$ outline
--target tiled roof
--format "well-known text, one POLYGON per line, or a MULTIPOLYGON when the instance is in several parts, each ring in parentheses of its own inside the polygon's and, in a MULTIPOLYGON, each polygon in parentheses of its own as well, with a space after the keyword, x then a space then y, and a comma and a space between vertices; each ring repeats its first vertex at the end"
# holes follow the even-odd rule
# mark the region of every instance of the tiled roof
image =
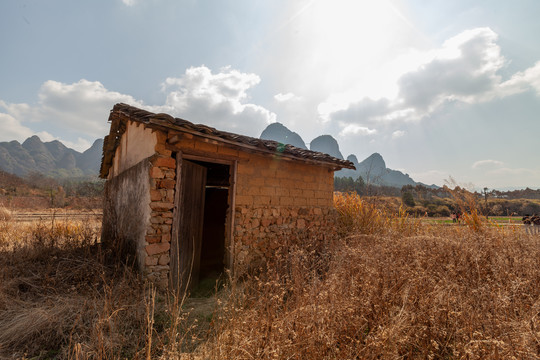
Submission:
POLYGON ((345 168, 354 169, 353 163, 347 160, 339 159, 327 154, 308 150, 270 140, 265 140, 218 130, 214 128, 201 124, 194 124, 186 120, 175 118, 167 114, 161 113, 157 114, 128 105, 120 103, 115 105, 111 111, 109 119, 112 121, 110 134, 105 139, 103 150, 103 156, 100 175, 105 178, 112 163, 112 157, 119 143, 119 136, 123 132, 118 123, 114 124, 116 119, 122 119, 134 121, 142 123, 154 128, 172 129, 193 134, 199 136, 220 140, 231 145, 247 148, 267 154, 277 154, 295 159, 318 163, 321 165, 328 165, 338 169, 345 168))

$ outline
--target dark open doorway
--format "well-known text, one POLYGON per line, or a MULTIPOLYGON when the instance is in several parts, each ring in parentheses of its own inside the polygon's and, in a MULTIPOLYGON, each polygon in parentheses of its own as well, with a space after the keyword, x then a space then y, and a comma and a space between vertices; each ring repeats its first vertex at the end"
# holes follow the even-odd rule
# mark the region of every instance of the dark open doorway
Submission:
POLYGON ((180 186, 178 200, 178 215, 175 219, 177 231, 173 231, 173 239, 171 250, 171 274, 172 286, 180 291, 189 288, 193 289, 199 282, 208 279, 212 281, 218 279, 225 269, 227 219, 229 214, 230 192, 230 175, 231 165, 185 158, 180 160, 179 172, 180 186))
POLYGON ((218 277, 224 271, 226 253, 225 246, 227 211, 229 207, 230 167, 229 165, 198 161, 194 161, 199 165, 204 166, 207 170, 207 175, 205 193, 204 215, 201 250, 199 279, 218 277))

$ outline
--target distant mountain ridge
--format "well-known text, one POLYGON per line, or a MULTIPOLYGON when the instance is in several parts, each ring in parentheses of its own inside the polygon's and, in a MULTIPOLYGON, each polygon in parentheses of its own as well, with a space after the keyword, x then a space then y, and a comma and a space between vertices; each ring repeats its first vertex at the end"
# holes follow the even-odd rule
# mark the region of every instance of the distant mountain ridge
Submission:
MULTIPOLYGON (((55 177, 70 177, 97 176, 101 162, 103 139, 97 139, 90 148, 82 153, 67 147, 59 141, 42 142, 38 136, 33 136, 25 140, 22 144, 17 141, 0 142, 0 170, 23 177, 32 171, 55 177)), ((383 157, 378 153, 374 153, 360 163, 353 153, 346 158, 355 165, 356 170, 344 169, 335 173, 336 177, 351 177, 355 179, 361 176, 366 182, 374 184, 398 187, 409 185, 423 184, 415 181, 407 174, 387 168, 383 157)), ((302 148, 307 149, 306 144, 299 134, 293 132, 280 123, 272 123, 262 133, 260 138, 272 140, 302 148)), ((340 151, 338 142, 330 135, 322 135, 310 141, 310 150, 325 153, 340 159, 344 158, 340 151)), ((429 187, 437 187, 433 185, 429 187)))
POLYGON ((289 144, 302 149, 307 149, 305 143, 300 136, 295 132, 293 132, 280 123, 276 122, 269 125, 267 127, 261 134, 260 138, 266 140, 272 140, 277 141, 284 144, 289 144))
MULTIPOLYGON (((355 165, 356 170, 348 169, 344 169, 335 173, 335 177, 351 177, 355 179, 361 176, 366 183, 396 187, 400 188, 405 185, 426 185, 420 182, 416 182, 407 174, 405 174, 400 171, 387 168, 383 157, 378 153, 374 153, 360 163, 353 153, 346 158, 355 165)), ((279 123, 270 124, 261 134, 261 138, 280 142, 286 144, 290 144, 294 146, 305 148, 305 143, 301 137, 296 133, 291 131, 283 125, 279 123), (287 142, 293 140, 294 138, 294 142, 287 142)), ((345 159, 340 151, 338 142, 330 135, 321 135, 310 142, 310 150, 325 153, 340 159, 345 159)), ((428 187, 438 187, 433 184, 428 187)))
POLYGON ((338 172, 335 176, 342 177, 351 177, 355 180, 360 175, 366 183, 377 184, 395 187, 401 187, 405 185, 413 185, 422 184, 416 182, 407 174, 405 174, 400 171, 387 168, 383 157, 379 153, 375 153, 359 163, 354 155, 350 155, 347 159, 355 164, 356 170, 344 169, 338 172))
POLYGON ((98 174, 101 159, 103 143, 103 139, 98 139, 93 143, 91 147, 82 153, 67 147, 58 140, 47 142, 42 142, 40 138, 34 135, 23 142, 22 144, 17 141, 4 142, 0 142, 0 170, 20 176, 24 176, 32 172, 38 172, 48 176, 59 177, 70 177, 93 176, 98 174))
POLYGON ((339 149, 339 145, 335 139, 330 135, 321 135, 311 141, 310 146, 310 150, 325 153, 333 156, 339 159, 345 159, 339 149))

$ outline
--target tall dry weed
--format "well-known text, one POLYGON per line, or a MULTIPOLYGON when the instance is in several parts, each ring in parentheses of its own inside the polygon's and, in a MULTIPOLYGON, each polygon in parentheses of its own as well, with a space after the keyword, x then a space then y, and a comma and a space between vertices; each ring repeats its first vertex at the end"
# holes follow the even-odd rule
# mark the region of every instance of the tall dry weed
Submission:
POLYGON ((208 299, 189 299, 156 292, 145 286, 132 269, 107 262, 107 249, 101 249, 95 233, 76 224, 46 223, 25 228, 10 228, 3 236, 12 240, 0 244, 0 282, 0 357, 18 357, 96 359, 150 358, 183 359, 493 359, 507 358, 531 359, 540 357, 540 249, 538 237, 523 234, 513 227, 494 228, 483 224, 481 232, 470 226, 423 226, 417 219, 409 217, 404 210, 392 211, 353 195, 336 195, 336 207, 341 217, 341 238, 323 242, 316 238, 305 243, 282 244, 259 270, 237 280, 231 276, 220 291, 208 299))
POLYGON ((399 207, 397 212, 383 206, 371 198, 366 198, 362 197, 356 193, 344 193, 336 192, 334 195, 334 205, 339 214, 338 223, 338 227, 342 236, 345 236, 350 233, 369 234, 384 234, 393 233, 403 235, 414 234, 422 230, 419 220, 413 218, 407 213, 403 207, 399 207))
POLYGON ((106 253, 99 243, 99 230, 87 222, 53 221, 45 221, 35 224, 10 223, 0 231, 0 259, 0 358, 20 358, 24 357, 98 359, 134 357, 145 347, 146 337, 143 330, 145 326, 144 288, 136 273, 124 266, 108 263, 106 253))
POLYGON ((446 185, 442 189, 450 194, 458 209, 457 209, 461 214, 461 218, 464 224, 468 225, 473 231, 480 232, 485 229, 486 223, 485 218, 482 217, 478 201, 474 194, 466 189, 456 185, 455 181, 450 177, 450 181, 455 188, 452 189, 446 185))
POLYGON ((233 281, 227 286, 236 288, 223 297, 214 317, 210 339, 196 350, 192 358, 223 359, 384 359, 466 358, 470 359, 535 358, 540 357, 540 289, 537 285, 540 281, 540 249, 537 238, 517 232, 513 227, 490 228, 482 224, 482 232, 473 227, 423 226, 400 211, 395 215, 354 195, 337 194, 336 206, 342 217, 343 233, 350 234, 327 244, 313 253, 300 246, 279 250, 260 272, 247 277, 240 285, 233 281))
POLYGON ((503 230, 485 230, 482 235, 469 231, 441 228, 440 234, 397 237, 390 235, 358 235, 330 245, 328 251, 332 255, 322 272, 313 267, 311 257, 299 248, 287 257, 289 272, 282 266, 271 265, 258 275, 248 279, 230 301, 226 300, 217 313, 213 338, 200 348, 198 355, 206 359, 384 359, 465 358, 474 359, 525 358, 531 359, 540 356, 539 282, 540 250, 536 240, 531 237, 511 237, 503 230))
POLYGON ((12 216, 11 211, 2 204, 0 202, 0 222, 7 221, 11 220, 12 216))

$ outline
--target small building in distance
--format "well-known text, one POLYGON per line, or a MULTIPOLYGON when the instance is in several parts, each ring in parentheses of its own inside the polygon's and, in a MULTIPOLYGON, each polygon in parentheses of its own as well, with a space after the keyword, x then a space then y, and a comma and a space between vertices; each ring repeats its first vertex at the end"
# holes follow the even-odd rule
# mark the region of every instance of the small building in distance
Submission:
POLYGON ((102 235, 102 241, 113 247, 120 254, 134 254, 139 267, 146 277, 160 286, 182 289, 197 283, 199 278, 222 272, 226 268, 243 267, 266 258, 280 247, 312 237, 324 237, 335 232, 333 209, 333 186, 334 172, 343 168, 355 169, 352 163, 328 155, 270 141, 235 134, 196 124, 164 114, 156 114, 124 104, 116 104, 110 114, 110 134, 105 137, 100 176, 106 179, 102 235))

